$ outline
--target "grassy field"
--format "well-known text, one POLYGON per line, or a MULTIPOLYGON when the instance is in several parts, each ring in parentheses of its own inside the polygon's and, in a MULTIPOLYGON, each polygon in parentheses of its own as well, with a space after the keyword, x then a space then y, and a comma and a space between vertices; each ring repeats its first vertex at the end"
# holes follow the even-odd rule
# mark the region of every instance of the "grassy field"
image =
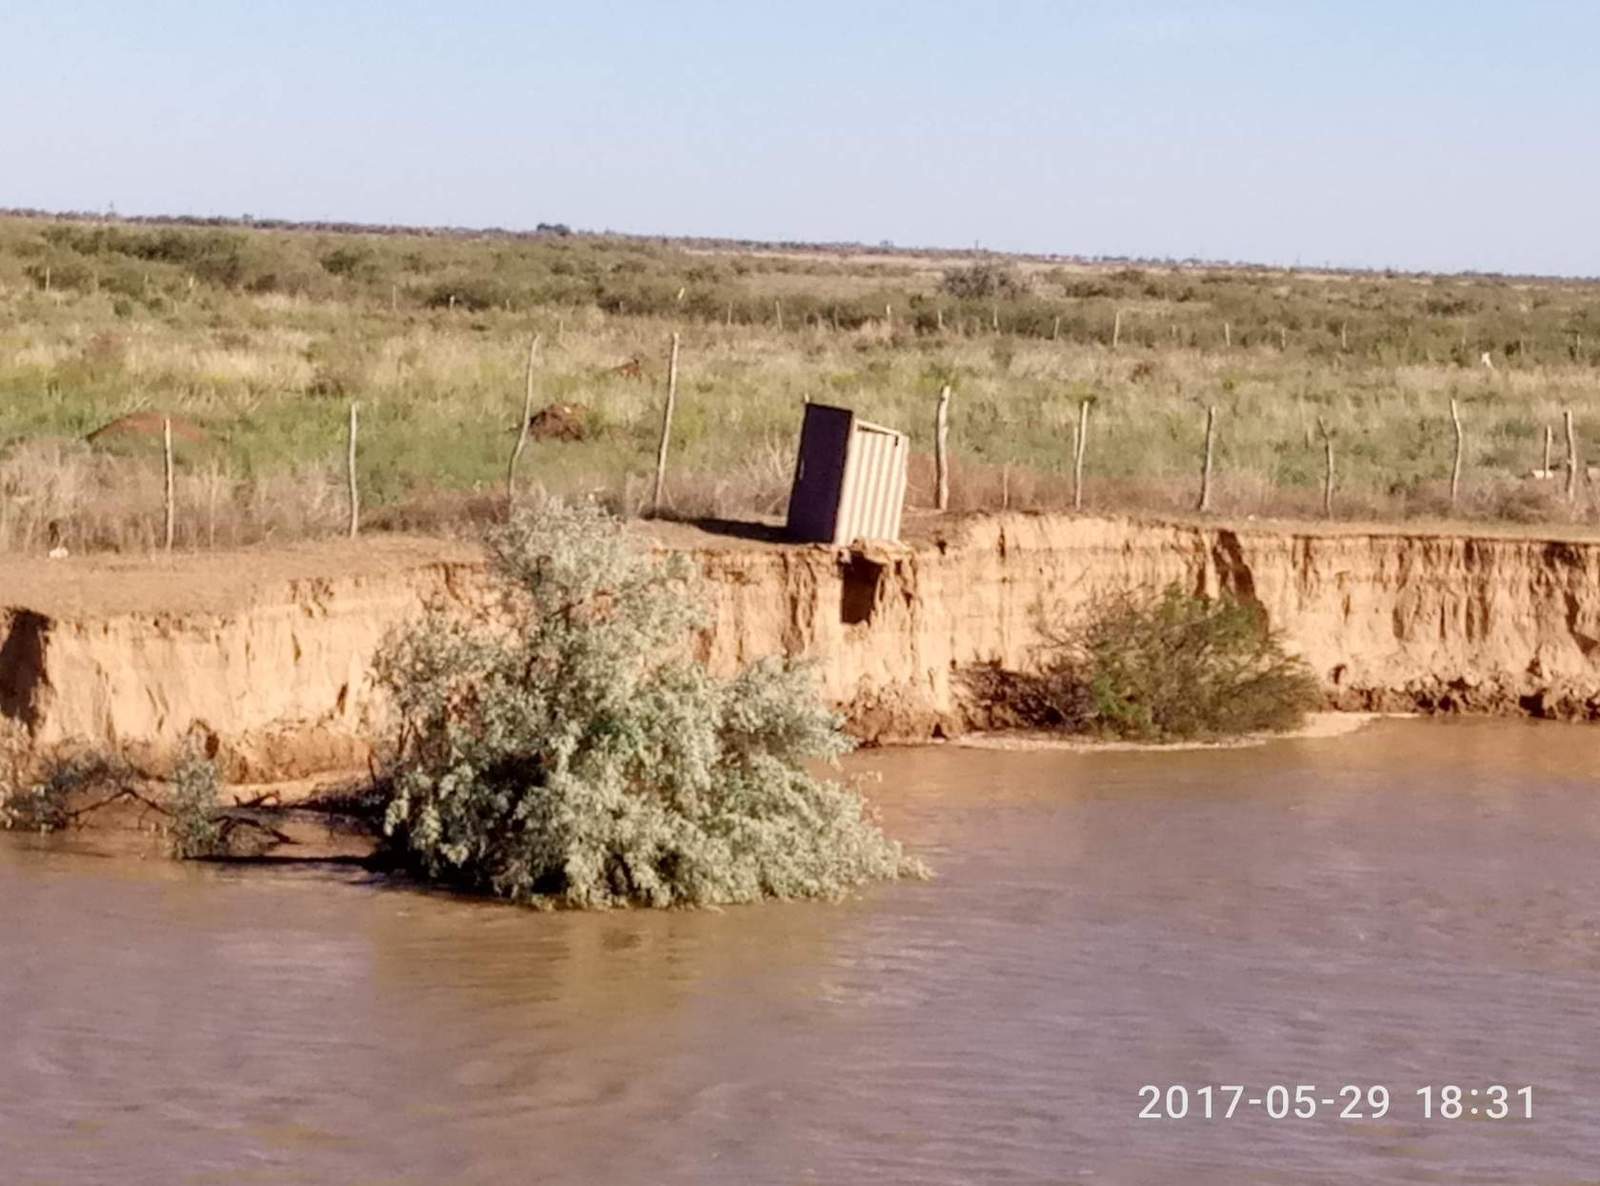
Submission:
MULTIPOLYGON (((505 463, 515 441, 529 337, 542 334, 534 403, 579 402, 590 411, 587 440, 531 442, 520 469, 529 490, 595 494, 626 514, 648 508, 670 334, 682 333, 682 372, 668 483, 669 511, 686 516, 771 513, 782 509, 803 400, 839 403, 911 433, 917 451, 930 450, 936 393, 952 385, 953 509, 1069 505, 1072 444, 1080 401, 1092 401, 1084 505, 1092 510, 1171 510, 1193 506, 1207 405, 1219 409, 1213 507, 1219 514, 1321 517, 1325 422, 1335 443, 1335 518, 1595 522, 1599 504, 1585 479, 1571 504, 1565 499, 1563 411, 1600 461, 1600 284, 1572 281, 1306 272, 646 241, 605 236, 421 233, 136 224, 16 216, 0 222, 0 548, 147 549, 161 537, 163 483, 158 430, 86 437, 121 417, 143 412, 177 421, 178 545, 197 548, 333 533, 344 523, 344 431, 351 400, 361 405, 360 477, 367 527, 449 530, 503 508, 505 463), (1466 434, 1459 500, 1450 505, 1454 399, 1466 434), (1556 477, 1537 481, 1546 427, 1555 429, 1556 477)), ((910 500, 930 502, 930 464, 917 458, 910 500)))

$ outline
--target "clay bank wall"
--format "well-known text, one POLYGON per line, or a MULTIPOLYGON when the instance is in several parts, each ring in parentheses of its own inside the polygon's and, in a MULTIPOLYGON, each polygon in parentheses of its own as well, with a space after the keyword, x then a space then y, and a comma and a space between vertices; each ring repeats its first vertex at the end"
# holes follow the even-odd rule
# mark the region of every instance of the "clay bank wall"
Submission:
MULTIPOLYGON (((964 673, 981 666, 1024 667, 1037 644, 1040 607, 1079 605, 1098 590, 1131 584, 1229 591, 1256 601, 1323 682, 1330 705, 1337 708, 1512 713, 1585 719, 1600 713, 1600 543, 1355 531, 1296 531, 1014 514, 953 522, 924 543, 851 549, 755 544, 679 530, 661 544, 691 553, 704 574, 714 625, 691 644, 713 669, 726 672, 771 653, 812 659, 824 694, 847 714, 853 733, 869 742, 918 740, 986 726, 991 719, 964 673)), ((94 607, 92 598, 63 610, 48 598, 8 598, 0 575, 0 714, 24 725, 38 745, 113 745, 143 761, 160 765, 189 731, 203 732, 238 780, 267 780, 362 766, 384 710, 368 676, 371 655, 385 632, 432 600, 469 601, 483 585, 477 560, 444 548, 345 575, 262 580, 222 604, 94 607)))

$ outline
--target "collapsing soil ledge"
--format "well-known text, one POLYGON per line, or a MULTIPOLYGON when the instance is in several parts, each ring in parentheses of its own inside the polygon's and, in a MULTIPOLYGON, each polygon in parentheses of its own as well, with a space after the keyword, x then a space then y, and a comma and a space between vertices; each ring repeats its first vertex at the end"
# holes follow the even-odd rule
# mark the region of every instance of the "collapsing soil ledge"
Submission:
MULTIPOLYGON (((988 673, 1026 669, 1038 644, 1041 606, 1070 611, 1102 590, 1132 587, 1226 591, 1261 606, 1290 649, 1307 659, 1330 709, 1481 712, 1577 719, 1600 718, 1600 544, 1507 537, 1454 537, 1392 531, 1303 531, 1013 514, 940 523, 933 536, 912 544, 846 549, 743 541, 674 525, 652 527, 662 546, 690 554, 703 574, 713 625, 692 641, 701 659, 723 676, 773 653, 812 660, 822 694, 845 714, 850 732, 867 743, 928 740, 1012 723, 988 673)), ((201 736, 229 782, 261 783, 364 768, 386 711, 370 680, 370 660, 384 634, 430 601, 468 601, 481 591, 482 564, 468 548, 427 541, 378 540, 295 550, 289 575, 273 575, 270 554, 254 554, 250 580, 234 578, 237 559, 219 555, 188 558, 156 583, 127 560, 102 573, 93 558, 19 564, 0 595, 0 715, 23 726, 37 747, 80 745, 115 749, 146 770, 159 770, 186 737, 201 736)))

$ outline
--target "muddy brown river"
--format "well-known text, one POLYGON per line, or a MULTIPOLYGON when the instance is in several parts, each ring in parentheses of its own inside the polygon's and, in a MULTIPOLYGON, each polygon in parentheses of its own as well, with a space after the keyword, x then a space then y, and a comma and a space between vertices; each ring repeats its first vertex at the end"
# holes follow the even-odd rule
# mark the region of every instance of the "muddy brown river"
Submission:
POLYGON ((14 836, 0 841, 0 1183, 23 1184, 856 1183, 1571 1183, 1600 1181, 1600 730, 1533 724, 1382 722, 1353 737, 1189 753, 1018 753, 935 748, 858 755, 889 826, 939 869, 938 881, 877 888, 844 905, 788 905, 696 913, 541 914, 398 890, 353 872, 202 867, 61 855, 14 836), (1341 1118, 1343 1086, 1389 1091, 1385 1115, 1341 1118), (1202 1118, 1200 1087, 1242 1087, 1235 1115, 1202 1118), (1532 1119, 1514 1093, 1505 1119, 1489 1119, 1492 1085, 1531 1089, 1532 1119), (1140 1119, 1145 1084, 1167 1105, 1189 1100, 1185 1118, 1140 1119), (1308 1084, 1315 1115, 1273 1114, 1308 1084), (1460 1087, 1460 1118, 1444 1118, 1448 1086, 1460 1087))

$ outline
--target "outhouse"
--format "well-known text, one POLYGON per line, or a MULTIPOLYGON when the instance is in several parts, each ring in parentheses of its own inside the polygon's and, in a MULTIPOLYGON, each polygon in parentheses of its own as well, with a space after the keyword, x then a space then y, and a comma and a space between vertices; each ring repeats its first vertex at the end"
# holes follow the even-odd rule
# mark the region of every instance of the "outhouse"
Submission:
POLYGON ((796 540, 844 545, 857 541, 897 541, 907 483, 908 439, 904 433, 859 419, 851 409, 807 403, 787 515, 787 533, 796 540))

